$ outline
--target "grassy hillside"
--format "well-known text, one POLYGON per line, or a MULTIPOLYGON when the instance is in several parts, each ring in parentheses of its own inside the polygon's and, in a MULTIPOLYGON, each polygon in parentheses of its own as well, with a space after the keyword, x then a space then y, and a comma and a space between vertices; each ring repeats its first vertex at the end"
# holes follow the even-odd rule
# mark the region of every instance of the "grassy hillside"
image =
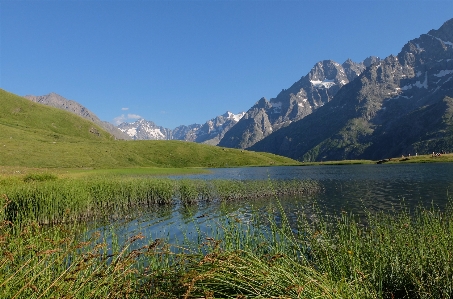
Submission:
POLYGON ((57 167, 72 168, 76 167, 87 168, 153 167, 224 167, 250 165, 267 165, 296 164, 295 160, 270 154, 222 148, 206 145, 180 141, 122 141, 116 140, 109 134, 93 123, 70 113, 62 110, 31 102, 19 96, 0 90, 0 166, 13 166, 59 168, 57 167))
POLYGON ((0 134, 0 139, 29 140, 47 142, 93 140, 100 141, 113 140, 112 136, 93 123, 76 116, 71 113, 37 103, 33 103, 26 99, 0 89, 0 123, 1 127, 0 134))

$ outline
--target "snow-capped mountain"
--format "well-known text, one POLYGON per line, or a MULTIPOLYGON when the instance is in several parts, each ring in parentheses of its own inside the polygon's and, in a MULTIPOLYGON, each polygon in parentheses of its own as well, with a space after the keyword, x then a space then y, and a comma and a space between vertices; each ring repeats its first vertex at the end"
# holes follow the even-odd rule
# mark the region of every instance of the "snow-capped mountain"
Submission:
POLYGON ((226 112, 226 113, 209 120, 204 125, 194 124, 188 126, 184 125, 179 126, 173 130, 156 125, 154 122, 141 119, 133 123, 121 123, 118 127, 121 131, 129 135, 132 139, 141 140, 181 140, 217 145, 227 131, 237 123, 243 116, 245 112, 234 114, 230 112, 226 112))
POLYGON ((371 57, 360 63, 355 63, 349 59, 341 65, 335 61, 329 60, 320 61, 312 68, 308 74, 293 84, 290 88, 282 90, 276 97, 268 101, 264 98, 260 99, 255 105, 250 108, 236 126, 227 132, 219 144, 221 146, 237 148, 247 148, 281 128, 286 126, 305 117, 331 100, 341 88, 360 75, 370 64, 380 60, 376 57, 371 57))
POLYGON ((121 131, 125 133, 135 140, 164 140, 171 139, 171 130, 158 126, 154 122, 140 119, 132 123, 121 123, 118 127, 121 131))

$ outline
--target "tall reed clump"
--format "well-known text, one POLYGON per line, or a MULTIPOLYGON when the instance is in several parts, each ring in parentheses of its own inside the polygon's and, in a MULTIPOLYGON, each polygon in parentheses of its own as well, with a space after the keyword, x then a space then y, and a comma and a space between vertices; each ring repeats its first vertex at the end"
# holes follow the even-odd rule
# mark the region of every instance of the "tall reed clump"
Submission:
MULTIPOLYGON (((27 226, 16 224, 6 220, 4 214, 0 214, 0 298, 128 298, 140 298, 135 291, 140 282, 137 275, 137 257, 144 253, 145 249, 133 251, 130 247, 140 236, 131 239, 121 246, 115 247, 107 244, 105 239, 110 236, 96 232, 86 239, 80 238, 88 233, 86 229, 79 226, 71 225, 42 226, 36 223, 29 222, 27 226)), ((2 196, 1 202, 3 206, 10 203, 6 196, 2 196)))
POLYGON ((175 184, 173 180, 167 179, 137 179, 97 178, 88 180, 76 179, 64 179, 41 181, 37 180, 13 181, 0 185, 0 193, 6 195, 11 202, 5 209, 5 214, 8 220, 23 223, 35 221, 44 224, 58 223, 93 219, 97 217, 126 213, 136 207, 142 205, 168 204, 173 201, 175 194, 175 184))
POLYGON ((184 270, 173 274, 181 290, 178 295, 184 298, 453 298, 453 214, 450 208, 445 213, 435 209, 427 210, 422 208, 412 213, 402 211, 393 216, 383 213, 369 214, 363 222, 358 222, 356 217, 345 214, 337 218, 327 218, 319 214, 312 218, 301 217, 298 222, 298 228, 291 227, 283 213, 277 218, 269 215, 267 224, 258 228, 256 224, 236 222, 233 218, 222 224, 222 229, 206 239, 197 249, 192 248, 193 254, 184 256, 184 270))
POLYGON ((352 216, 343 215, 334 225, 332 229, 317 227, 311 233, 309 238, 310 250, 309 254, 313 260, 313 264, 321 271, 327 273, 332 279, 349 281, 360 280, 367 281, 378 298, 453 298, 453 212, 450 205, 444 212, 434 209, 427 209, 419 208, 411 214, 406 209, 393 216, 382 212, 375 214, 368 214, 366 221, 367 225, 363 226, 356 222, 352 216))
POLYGON ((313 192, 319 189, 316 183, 308 181, 273 181, 274 187, 268 181, 231 181, 173 180, 165 178, 146 178, 142 177, 122 178, 114 177, 82 179, 58 179, 54 176, 40 175, 27 175, 22 181, 14 180, 0 182, 0 194, 5 194, 12 201, 5 210, 8 220, 23 223, 28 221, 49 224, 78 221, 85 221, 101 217, 108 217, 126 215, 138 207, 165 204, 171 204, 177 200, 186 205, 194 204, 200 201, 223 200, 222 201, 256 198, 287 193, 304 193, 313 192))

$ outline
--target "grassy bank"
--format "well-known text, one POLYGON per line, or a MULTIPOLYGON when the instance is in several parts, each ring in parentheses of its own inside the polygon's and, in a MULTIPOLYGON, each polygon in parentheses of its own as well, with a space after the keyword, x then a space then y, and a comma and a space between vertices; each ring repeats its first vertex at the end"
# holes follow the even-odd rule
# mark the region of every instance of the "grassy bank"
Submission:
POLYGON ((0 165, 7 166, 16 166, 36 168, 120 168, 143 167, 164 167, 168 168, 203 167, 263 166, 282 165, 298 165, 298 162, 288 158, 266 153, 260 153, 242 150, 223 148, 191 142, 147 140, 143 141, 108 141, 50 142, 35 140, 17 140, 6 137, 0 145, 0 165))
POLYGON ((396 157, 392 158, 384 159, 378 161, 370 160, 343 160, 333 161, 311 162, 302 162, 301 166, 311 166, 334 165, 344 165, 367 164, 388 164, 411 163, 442 163, 453 162, 453 154, 442 154, 437 156, 430 154, 426 154, 428 155, 406 156, 396 157))
POLYGON ((59 178, 72 178, 76 179, 81 178, 106 177, 104 178, 113 177, 138 177, 136 176, 147 177, 177 175, 196 174, 209 173, 209 170, 202 168, 171 168, 151 167, 129 168, 104 169, 80 168, 35 168, 15 166, 0 166, 0 179, 15 178, 21 180, 25 175, 48 174, 56 175, 59 178))
POLYGON ((302 214, 295 227, 290 227, 284 214, 276 215, 272 213, 255 214, 253 222, 242 222, 233 217, 212 220, 218 224, 210 231, 200 232, 195 241, 169 245, 164 240, 148 239, 141 234, 131 237, 123 244, 118 244, 114 229, 108 228, 98 232, 82 234, 84 238, 79 238, 81 231, 75 226, 59 225, 45 228, 36 224, 19 227, 4 220, 0 226, 1 253, 0 260, 0 297, 5 298, 201 298, 451 298, 453 294, 453 217, 451 208, 444 212, 421 209, 413 212, 403 211, 391 216, 385 213, 374 214, 360 220, 347 213, 333 219, 318 213, 302 214), (133 247, 136 242, 143 242, 138 246, 133 247))

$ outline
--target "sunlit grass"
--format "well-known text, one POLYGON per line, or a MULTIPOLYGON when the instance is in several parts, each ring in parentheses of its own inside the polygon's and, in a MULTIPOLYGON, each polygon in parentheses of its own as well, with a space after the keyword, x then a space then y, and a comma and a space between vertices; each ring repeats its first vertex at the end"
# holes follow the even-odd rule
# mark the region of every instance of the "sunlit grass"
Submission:
MULTIPOLYGON (((434 209, 401 210, 388 213, 365 214, 361 219, 346 213, 336 216, 327 216, 311 207, 301 211, 299 220, 290 224, 276 200, 276 205, 267 212, 257 211, 246 221, 232 215, 210 220, 217 225, 177 244, 170 244, 164 239, 155 239, 144 232, 129 237, 120 243, 115 227, 107 225, 91 231, 77 224, 44 226, 34 223, 23 226, 3 220, 0 226, 0 297, 5 298, 197 298, 451 298, 453 294, 453 216, 449 206, 444 212, 434 209)), ((1 204, 6 204, 4 196, 1 204)))

